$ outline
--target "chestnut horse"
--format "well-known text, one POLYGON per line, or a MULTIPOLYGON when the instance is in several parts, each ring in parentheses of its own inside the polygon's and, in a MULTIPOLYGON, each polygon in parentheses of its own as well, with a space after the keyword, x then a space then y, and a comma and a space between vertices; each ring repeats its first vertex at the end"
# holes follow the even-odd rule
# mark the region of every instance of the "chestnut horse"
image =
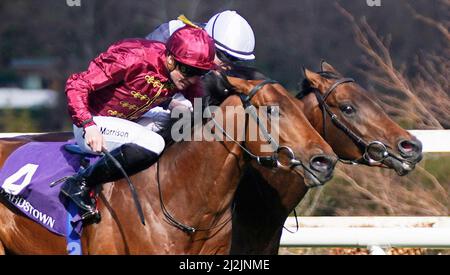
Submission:
MULTIPOLYGON (((302 89, 298 95, 298 104, 303 110, 309 121, 331 146, 341 160, 346 163, 358 163, 371 166, 380 166, 393 169, 400 175, 405 175, 422 159, 421 143, 412 135, 390 119, 379 105, 366 96, 367 92, 352 80, 343 78, 329 63, 322 62, 321 66, 322 72, 318 73, 305 70, 305 79, 302 84, 302 89), (320 101, 328 105, 324 108, 320 101), (376 162, 373 158, 378 158, 376 162)), ((235 197, 235 210, 232 222, 232 235, 231 254, 277 254, 283 227, 285 220, 307 192, 307 188, 303 183, 301 178, 290 177, 289 172, 276 174, 269 178, 265 172, 257 167, 245 170, 235 197), (295 190, 286 189, 286 186, 294 186, 293 182, 302 187, 295 190)))
MULTIPOLYGON (((219 238, 215 237, 224 227, 230 229, 231 205, 243 170, 248 166, 259 167, 264 159, 274 166, 276 158, 286 154, 289 159, 289 167, 275 167, 260 169, 261 173, 267 176, 266 180, 270 182, 275 174, 287 172, 292 177, 304 178, 313 184, 322 184, 331 178, 336 158, 330 147, 310 125, 293 97, 278 84, 256 81, 250 81, 234 78, 227 78, 233 87, 228 90, 229 94, 220 106, 225 116, 239 119, 234 112, 227 112, 226 106, 240 106, 244 103, 251 104, 255 107, 278 105, 280 110, 279 133, 279 155, 275 154, 271 157, 259 150, 268 141, 264 140, 240 142, 222 141, 178 142, 167 148, 157 164, 131 177, 140 195, 147 226, 142 225, 135 211, 131 197, 123 180, 104 185, 99 202, 99 209, 102 214, 102 221, 98 224, 86 226, 82 235, 83 254, 205 254, 228 253, 230 244, 229 238, 219 238), (250 155, 260 156, 259 161, 250 155)), ((0 252, 16 254, 66 254, 66 242, 64 238, 53 234, 9 207, 4 201, 0 206, 0 252)), ((21 140, 10 139, 1 144, 1 158, 3 162, 6 155, 20 144, 31 140, 35 137, 26 137, 21 140)), ((46 138, 59 140, 58 135, 39 136, 40 141, 46 138)), ((226 134, 215 128, 215 134, 226 134)), ((295 185, 294 190, 302 187, 295 185)))
MULTIPOLYGON (((214 237, 222 240, 225 244, 230 238, 231 230, 233 230, 232 237, 231 253, 238 254, 277 254, 283 225, 287 216, 303 197, 307 191, 302 178, 294 177, 287 171, 283 171, 270 175, 265 174, 265 169, 256 169, 250 166, 246 169, 236 192, 232 224, 226 224, 223 229, 214 237)), ((340 74, 330 65, 323 61, 321 70, 328 73, 319 74, 305 70, 306 79, 303 84, 304 90, 298 95, 303 100, 297 102, 301 108, 305 110, 308 118, 322 135, 326 135, 323 129, 323 116, 317 99, 311 92, 312 85, 321 81, 321 93, 325 95, 325 89, 333 85, 330 75, 335 79, 340 78, 340 74), (308 103, 306 108, 304 102, 308 103), (316 81, 312 81, 315 77, 316 81)), ((403 141, 396 143, 404 146, 403 151, 413 148, 412 161, 413 165, 421 159, 420 142, 388 119, 379 123, 392 127, 384 133, 378 133, 371 135, 372 130, 378 131, 379 126, 370 122, 362 117, 360 122, 362 127, 367 131, 363 134, 367 140, 377 140, 385 136, 395 139, 403 141), (409 140, 413 144, 409 147, 405 140, 409 140)), ((350 92, 346 89, 348 85, 344 85, 333 92, 341 94, 339 99, 335 98, 335 102, 352 102, 353 106, 369 108, 372 114, 381 114, 384 118, 388 118, 376 104, 364 104, 364 102, 372 102, 363 94, 367 93, 360 87, 356 85, 357 89, 350 92)), ((363 153, 351 139, 345 136, 341 143, 332 143, 334 149, 339 153, 339 157, 347 159, 362 160, 363 153)), ((253 79, 265 79, 263 75, 255 71, 240 67, 234 75, 242 78, 253 79)), ((327 136, 331 138, 338 135, 342 135, 342 130, 330 123, 326 127, 327 136)), ((41 136, 41 140, 53 137, 41 136)), ((346 120, 346 124, 350 126, 350 122, 346 120)), ((411 164, 405 167, 413 167, 411 164)))

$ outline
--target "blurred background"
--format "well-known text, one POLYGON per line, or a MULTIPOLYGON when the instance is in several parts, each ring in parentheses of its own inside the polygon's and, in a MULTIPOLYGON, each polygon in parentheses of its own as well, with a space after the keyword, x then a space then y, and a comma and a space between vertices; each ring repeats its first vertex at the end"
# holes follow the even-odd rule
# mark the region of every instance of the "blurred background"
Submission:
MULTIPOLYGON (((119 0, 1 0, 0 5, 0 132, 36 132, 70 130, 71 125, 67 111, 64 90, 65 82, 69 75, 86 69, 89 61, 120 39, 145 36, 159 25, 184 14, 194 22, 206 22, 215 13, 229 9, 238 11, 252 25, 256 38, 256 60, 253 65, 272 78, 284 84, 292 93, 296 93, 297 85, 303 78, 302 67, 317 71, 323 58, 346 76, 355 78, 360 85, 366 88, 369 95, 377 99, 394 119, 407 129, 441 129, 450 127, 450 94, 449 90, 450 44, 450 0, 381 0, 381 6, 370 7, 365 0, 241 0, 227 1, 193 0, 188 1, 138 0, 123 1, 119 0), (79 2, 80 6, 70 6, 79 2)), ((426 155, 419 168, 406 177, 399 178, 393 171, 361 167, 340 167, 333 181, 309 194, 297 208, 301 215, 449 215, 450 155, 442 153, 426 155)))

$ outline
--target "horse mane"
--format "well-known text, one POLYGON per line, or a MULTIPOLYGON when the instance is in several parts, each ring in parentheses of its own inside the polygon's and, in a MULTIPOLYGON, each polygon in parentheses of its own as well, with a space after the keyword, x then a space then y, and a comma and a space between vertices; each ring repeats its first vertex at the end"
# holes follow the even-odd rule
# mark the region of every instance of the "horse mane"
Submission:
POLYGON ((236 91, 227 79, 225 72, 219 72, 211 71, 202 78, 202 82, 204 95, 202 97, 202 107, 203 111, 207 106, 213 105, 218 106, 229 96, 236 91))
MULTIPOLYGON (((315 88, 311 86, 310 82, 305 78, 300 82, 298 83, 298 87, 299 91, 295 97, 298 99, 301 99, 315 90, 315 88)), ((328 79, 337 80, 341 78, 340 76, 333 72, 329 71, 319 71, 318 74, 326 79, 328 79)))
POLYGON ((204 91, 203 102, 207 105, 202 107, 205 107, 211 105, 220 105, 227 97, 236 92, 234 87, 227 81, 227 76, 234 77, 246 80, 263 80, 268 78, 262 73, 255 68, 236 64, 237 63, 227 63, 230 69, 222 71, 218 74, 214 72, 211 72, 204 76, 202 80, 204 91))

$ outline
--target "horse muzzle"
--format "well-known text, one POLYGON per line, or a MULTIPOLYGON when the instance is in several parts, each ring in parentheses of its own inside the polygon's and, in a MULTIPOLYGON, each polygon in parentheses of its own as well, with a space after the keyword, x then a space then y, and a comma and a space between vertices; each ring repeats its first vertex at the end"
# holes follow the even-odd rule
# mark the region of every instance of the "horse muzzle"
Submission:
POLYGON ((332 156, 323 154, 318 154, 320 155, 315 155, 310 158, 309 165, 308 169, 305 169, 305 183, 308 187, 312 187, 324 185, 327 182, 332 179, 335 166, 337 162, 337 158, 332 156))
POLYGON ((422 148, 422 144, 419 140, 414 137, 412 140, 409 140, 403 139, 399 141, 397 146, 401 156, 405 159, 412 163, 416 164, 421 161, 423 157, 422 148))
POLYGON ((388 147, 383 143, 379 141, 374 141, 370 143, 366 146, 363 158, 366 164, 373 166, 379 165, 383 164, 395 170, 399 176, 403 176, 407 174, 413 170, 415 166, 422 158, 422 144, 417 140, 409 140, 403 139, 398 142, 397 146, 398 152, 395 151, 388 147))
POLYGON ((402 139, 398 142, 397 146, 400 156, 392 155, 386 159, 385 164, 391 167, 396 171, 398 175, 402 176, 406 175, 414 169, 416 164, 421 161, 423 157, 422 150, 422 143, 414 137, 412 140, 402 139))
POLYGON ((333 175, 334 168, 337 162, 337 157, 324 154, 320 154, 312 156, 309 160, 309 164, 307 165, 300 160, 296 158, 295 154, 291 148, 286 146, 280 146, 277 151, 274 158, 277 164, 276 167, 280 168, 281 167, 289 169, 295 169, 298 167, 302 167, 304 172, 303 176, 305 181, 306 186, 310 187, 314 187, 323 185, 331 179, 333 175))

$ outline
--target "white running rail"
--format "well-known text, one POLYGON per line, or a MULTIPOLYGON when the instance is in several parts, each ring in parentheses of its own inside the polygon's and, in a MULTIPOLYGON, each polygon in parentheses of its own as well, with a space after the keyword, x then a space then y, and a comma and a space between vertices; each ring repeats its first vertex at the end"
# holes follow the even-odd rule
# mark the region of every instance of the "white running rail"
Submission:
MULTIPOLYGON (((361 247, 369 248, 372 254, 383 254, 384 248, 397 247, 406 247, 439 248, 445 249, 450 248, 450 217, 298 217, 299 225, 299 229, 296 233, 291 233, 285 230, 283 232, 280 245, 290 247, 361 247)), ((295 217, 289 217, 284 225, 291 231, 295 231, 296 227, 295 217)))

